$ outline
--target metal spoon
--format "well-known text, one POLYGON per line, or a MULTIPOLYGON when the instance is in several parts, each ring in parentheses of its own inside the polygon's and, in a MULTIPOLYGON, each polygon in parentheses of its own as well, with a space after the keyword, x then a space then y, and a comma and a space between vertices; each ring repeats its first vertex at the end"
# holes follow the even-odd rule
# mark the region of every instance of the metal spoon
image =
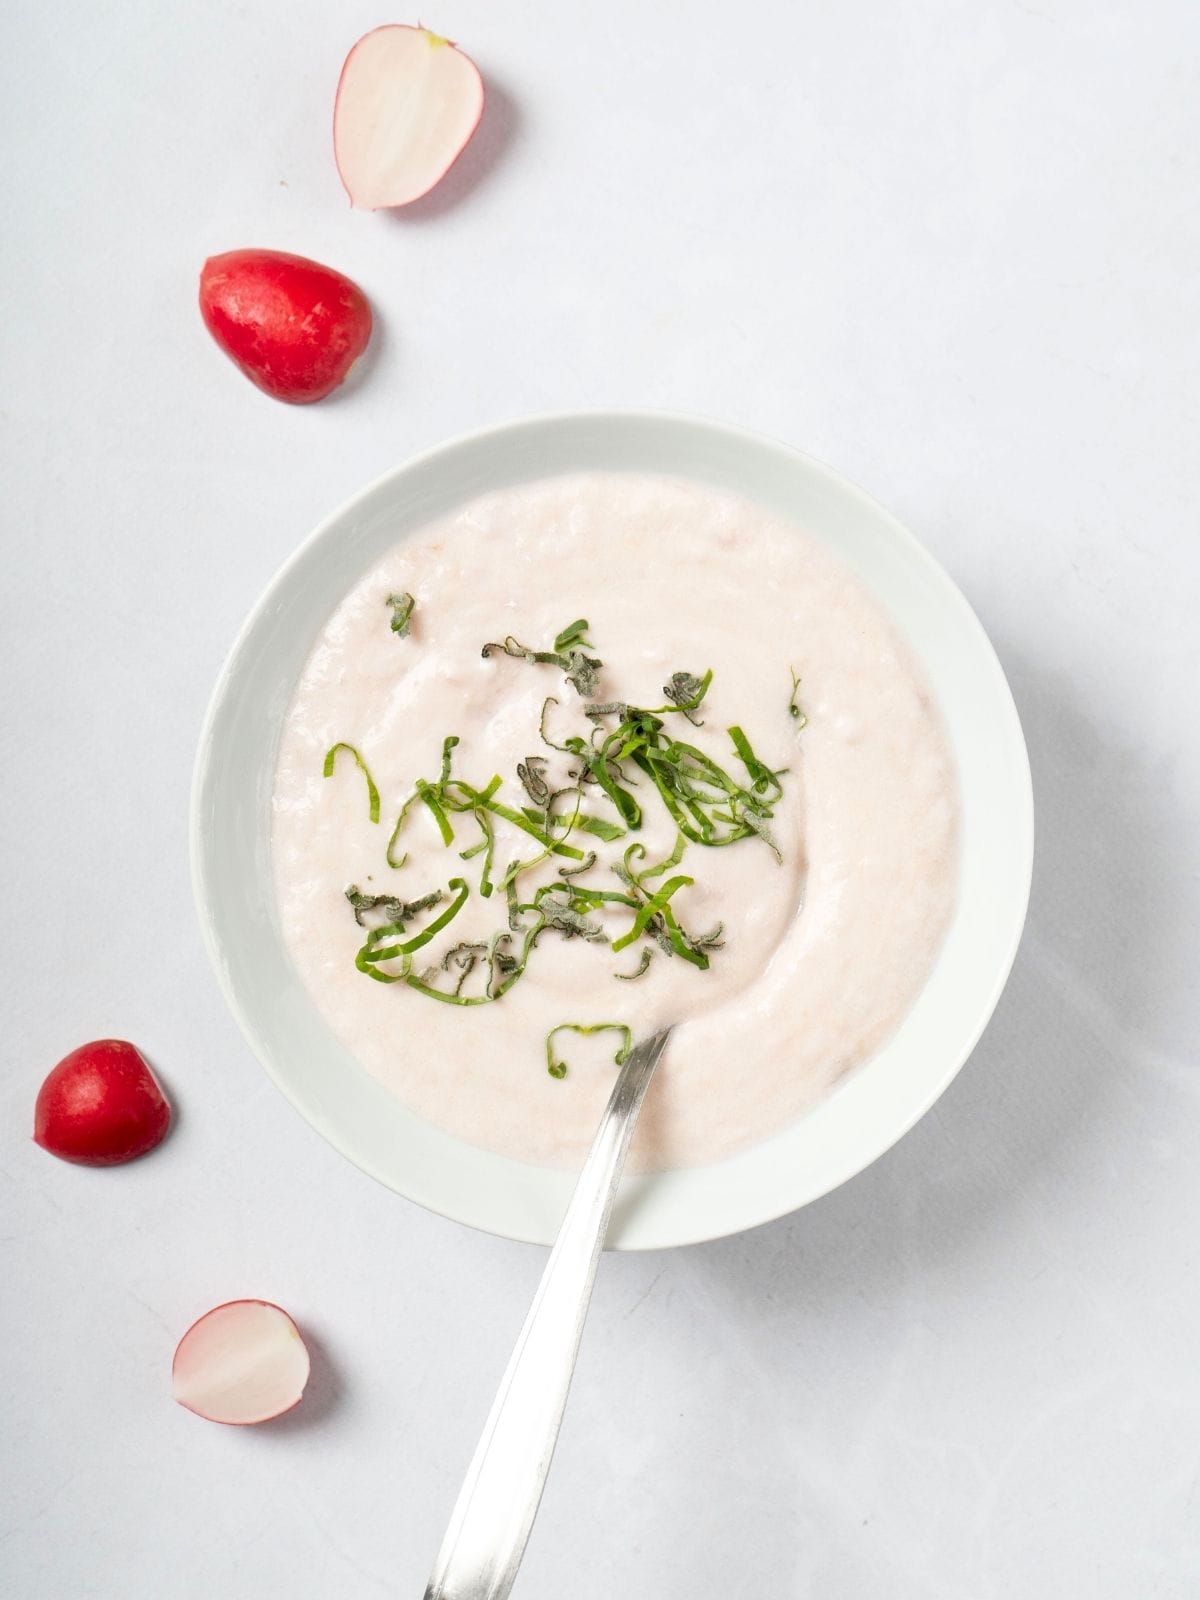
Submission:
POLYGON ((501 1600, 510 1593, 538 1508, 559 1431, 595 1277, 625 1157, 646 1090, 670 1034, 670 1026, 635 1046, 621 1069, 456 1502, 425 1593, 425 1600, 501 1600))

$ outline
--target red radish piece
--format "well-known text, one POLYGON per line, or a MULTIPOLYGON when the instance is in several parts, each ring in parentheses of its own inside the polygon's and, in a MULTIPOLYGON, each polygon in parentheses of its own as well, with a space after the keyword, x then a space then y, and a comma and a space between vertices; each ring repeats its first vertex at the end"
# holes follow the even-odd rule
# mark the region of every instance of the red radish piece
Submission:
POLYGON ((121 1040, 105 1039, 83 1045, 66 1056, 49 1073, 39 1091, 35 1107, 34 1140, 51 1154, 75 1163, 94 1166, 112 1166, 145 1154, 164 1139, 171 1121, 171 1109, 149 1065, 133 1044, 121 1040))
POLYGON ((247 1298, 223 1304, 211 1310, 191 1326, 177 1345, 172 1366, 173 1395, 178 1403, 207 1420, 234 1425, 254 1424, 272 1419, 292 1409, 302 1397, 310 1372, 310 1357, 292 1317, 275 1304, 247 1298))
POLYGON ((444 176, 473 135, 484 110, 484 86, 477 66, 450 41, 422 27, 387 24, 368 33, 353 46, 342 68, 334 108, 334 150, 338 170, 353 205, 368 209, 406 205, 427 193, 444 176))
POLYGON ((246 248, 211 257, 205 263, 200 279, 199 302, 204 322, 217 343, 251 381, 270 396, 296 405, 319 401, 339 386, 368 344, 372 328, 371 308, 361 290, 340 272, 303 257, 276 251, 246 248))

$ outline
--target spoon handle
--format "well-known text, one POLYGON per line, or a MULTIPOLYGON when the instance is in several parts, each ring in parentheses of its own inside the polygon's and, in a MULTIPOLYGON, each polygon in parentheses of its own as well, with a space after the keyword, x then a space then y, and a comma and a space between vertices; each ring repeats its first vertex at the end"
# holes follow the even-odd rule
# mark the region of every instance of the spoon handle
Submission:
POLYGON ((624 1160, 647 1087, 671 1030, 667 1028, 635 1046, 621 1069, 456 1502, 425 1593, 425 1600, 501 1600, 509 1594, 537 1511, 557 1439, 598 1264, 624 1160))

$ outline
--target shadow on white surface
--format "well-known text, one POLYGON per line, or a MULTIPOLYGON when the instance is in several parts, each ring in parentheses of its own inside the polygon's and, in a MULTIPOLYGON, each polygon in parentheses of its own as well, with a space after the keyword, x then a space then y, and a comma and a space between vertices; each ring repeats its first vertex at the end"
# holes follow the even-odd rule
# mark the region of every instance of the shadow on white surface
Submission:
POLYGON ((310 1357, 310 1375, 302 1400, 292 1410, 257 1427, 255 1432, 288 1436, 316 1431, 333 1418, 344 1393, 344 1381, 336 1364, 330 1356, 323 1336, 315 1332, 309 1322, 302 1321, 301 1332, 310 1357))
POLYGON ((391 320, 384 315, 381 300, 369 296, 372 312, 372 334, 366 350, 354 365, 345 381, 329 395, 317 404, 324 410, 336 407, 355 398, 361 389, 371 384, 378 368, 387 362, 395 341, 394 327, 391 320))

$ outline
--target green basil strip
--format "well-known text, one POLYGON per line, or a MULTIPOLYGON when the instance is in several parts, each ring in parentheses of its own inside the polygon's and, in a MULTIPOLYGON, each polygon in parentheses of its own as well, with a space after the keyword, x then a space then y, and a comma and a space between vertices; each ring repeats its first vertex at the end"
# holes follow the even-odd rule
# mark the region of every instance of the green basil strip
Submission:
POLYGON ((359 955, 367 964, 376 964, 402 956, 406 956, 427 944, 456 917, 469 896, 469 888, 464 879, 450 878, 448 887, 457 893, 455 899, 419 933, 408 939, 381 949, 381 940, 404 930, 392 923, 373 930, 359 955))
POLYGON ((342 750, 348 751, 365 777, 368 792, 370 821, 377 824, 380 819, 380 795, 369 768, 358 750, 347 742, 338 742, 331 747, 324 758, 323 773, 326 779, 333 775, 337 753, 342 750))
POLYGON ((638 912, 630 929, 618 939, 612 942, 612 948, 616 953, 625 948, 642 935, 647 925, 654 916, 664 911, 670 899, 679 889, 693 884, 695 880, 682 874, 669 879, 646 903, 638 912))
POLYGON ((567 1063, 556 1056, 553 1046, 554 1037, 565 1030, 584 1036, 588 1036, 606 1031, 615 1031, 621 1034, 622 1042, 614 1056, 614 1064, 621 1065, 627 1060, 632 1048, 632 1031, 626 1024, 606 1022, 594 1024, 562 1023, 551 1029, 546 1038, 547 1069, 552 1078, 563 1079, 567 1072, 567 1063))

